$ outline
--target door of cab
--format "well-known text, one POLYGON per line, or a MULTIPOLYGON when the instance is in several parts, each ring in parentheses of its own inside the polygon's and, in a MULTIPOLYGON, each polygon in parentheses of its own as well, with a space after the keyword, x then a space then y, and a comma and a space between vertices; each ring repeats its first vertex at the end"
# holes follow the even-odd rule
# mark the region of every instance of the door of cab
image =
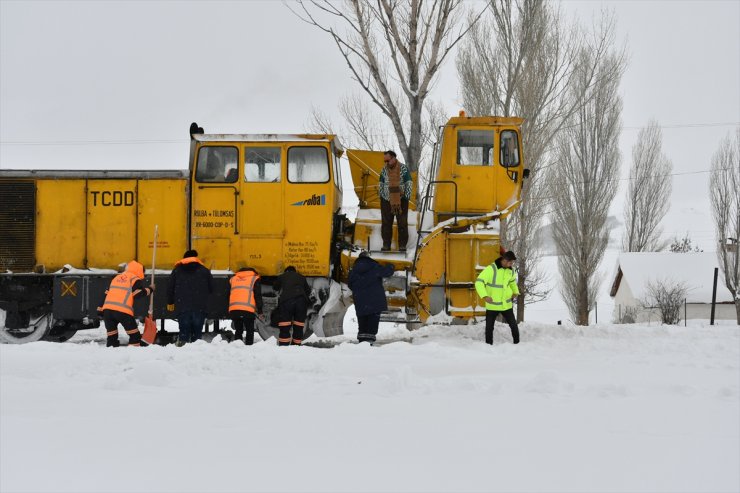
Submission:
MULTIPOLYGON (((457 195, 457 206, 458 212, 485 212, 493 210, 496 202, 493 190, 493 180, 495 169, 495 161, 494 150, 495 132, 493 128, 482 128, 478 127, 464 128, 458 127, 454 135, 455 144, 449 148, 454 154, 451 178, 458 184, 457 195)), ((450 211, 454 210, 454 195, 450 207, 450 211)))
POLYGON ((284 152, 281 145, 267 142, 245 144, 243 148, 244 164, 240 188, 240 231, 242 263, 255 269, 263 275, 274 275, 282 271, 282 247, 285 227, 284 222, 284 152))
POLYGON ((226 270, 232 268, 230 254, 232 241, 239 233, 239 168, 239 150, 237 146, 219 143, 218 145, 200 145, 197 150, 191 188, 192 199, 191 216, 191 244, 198 252, 201 259, 208 268, 219 270, 226 270))

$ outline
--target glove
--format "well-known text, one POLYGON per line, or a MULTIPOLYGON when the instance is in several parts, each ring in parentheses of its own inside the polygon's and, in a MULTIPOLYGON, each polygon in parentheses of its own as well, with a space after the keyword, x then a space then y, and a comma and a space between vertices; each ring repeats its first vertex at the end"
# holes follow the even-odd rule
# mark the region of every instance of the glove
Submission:
POLYGON ((175 310, 175 305, 173 304, 168 304, 167 306, 167 310, 170 312, 174 312, 175 310))

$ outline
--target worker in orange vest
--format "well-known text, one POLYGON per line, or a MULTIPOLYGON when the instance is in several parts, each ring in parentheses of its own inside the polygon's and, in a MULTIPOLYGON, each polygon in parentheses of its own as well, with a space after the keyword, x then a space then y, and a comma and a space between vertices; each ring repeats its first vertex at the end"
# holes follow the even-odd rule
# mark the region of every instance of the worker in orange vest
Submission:
POLYGON ((246 330, 244 345, 252 345, 254 341, 255 316, 263 317, 263 302, 262 298, 260 276, 253 268, 243 267, 230 280, 229 315, 232 321, 235 332, 235 340, 242 340, 242 333, 246 330))
POLYGON ((149 296, 154 290, 154 286, 144 286, 144 270, 143 265, 133 259, 128 263, 125 271, 113 278, 107 291, 104 303, 98 310, 102 312, 107 334, 106 347, 117 347, 121 344, 118 339, 118 325, 121 324, 129 336, 129 346, 142 346, 141 336, 134 315, 133 305, 136 298, 149 296))

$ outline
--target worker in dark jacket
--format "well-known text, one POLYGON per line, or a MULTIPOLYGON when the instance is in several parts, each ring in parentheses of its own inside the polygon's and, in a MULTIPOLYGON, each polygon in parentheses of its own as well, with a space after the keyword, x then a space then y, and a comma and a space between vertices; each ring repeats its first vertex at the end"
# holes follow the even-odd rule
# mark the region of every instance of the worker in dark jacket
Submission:
POLYGON ((103 304, 98 310, 102 314, 107 333, 106 347, 117 347, 121 344, 118 339, 118 325, 121 324, 129 337, 129 346, 142 346, 141 334, 134 316, 133 304, 136 298, 149 296, 155 287, 144 285, 144 269, 142 264, 133 260, 127 264, 125 272, 116 276, 111 282, 103 304))
POLYGON ((349 275, 348 286, 352 290, 358 323, 358 342, 375 342, 378 330, 381 312, 387 310, 387 302, 383 282, 383 278, 391 276, 395 270, 391 264, 382 266, 368 255, 364 250, 359 256, 349 275))
POLYGON ((278 303, 279 307, 279 331, 278 346, 298 345, 302 343, 304 330, 311 290, 304 276, 299 273, 293 266, 289 266, 274 282, 273 287, 280 292, 278 303), (291 327, 292 329, 292 340, 291 337, 291 327))
POLYGON ((255 316, 262 317, 263 309, 263 303, 260 277, 254 268, 243 267, 230 280, 229 315, 232 321, 235 332, 235 340, 242 340, 242 333, 247 329, 244 341, 245 345, 252 345, 254 341, 255 316))
POLYGON ((213 280, 211 272, 201 261, 196 250, 189 250, 183 255, 183 259, 177 262, 170 275, 167 295, 168 311, 175 312, 179 326, 179 333, 177 345, 181 346, 189 342, 193 342, 201 338, 204 324, 207 313, 207 305, 209 296, 213 291, 213 280))

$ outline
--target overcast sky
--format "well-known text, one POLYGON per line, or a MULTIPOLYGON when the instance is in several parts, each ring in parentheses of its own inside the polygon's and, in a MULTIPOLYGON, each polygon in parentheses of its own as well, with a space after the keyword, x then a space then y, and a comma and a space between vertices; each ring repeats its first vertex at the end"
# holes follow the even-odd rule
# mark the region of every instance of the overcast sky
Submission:
MULTIPOLYGON (((262 133, 289 133, 306 131, 311 104, 335 115, 338 97, 357 90, 331 41, 324 34, 300 21, 279 1, 204 2, 188 1, 80 1, 0 1, 0 169, 21 168, 159 169, 187 167, 189 123, 195 120, 209 132, 262 133)), ((676 174, 706 171, 720 140, 740 122, 740 1, 566 1, 564 11, 586 23, 604 7, 616 13, 619 42, 626 42, 630 60, 621 87, 624 103, 622 140, 623 171, 626 175, 638 129, 653 117, 664 126, 664 152, 672 159, 676 174)), ((672 223, 679 224, 684 210, 708 212, 707 173, 675 175, 672 223)), ((460 108, 454 58, 449 58, 433 94, 453 116, 460 108)), ((621 216, 618 202, 613 209, 621 216)))

